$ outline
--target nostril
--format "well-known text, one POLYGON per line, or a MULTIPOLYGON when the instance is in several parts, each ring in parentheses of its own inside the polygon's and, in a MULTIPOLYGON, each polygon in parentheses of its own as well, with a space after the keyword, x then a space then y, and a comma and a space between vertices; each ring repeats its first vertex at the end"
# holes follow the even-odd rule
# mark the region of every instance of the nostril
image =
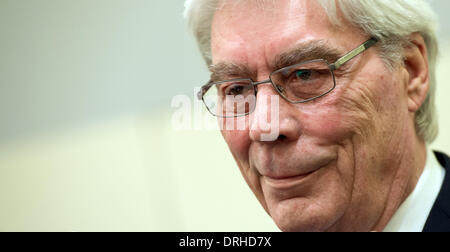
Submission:
POLYGON ((278 140, 282 141, 288 138, 284 135, 279 135, 278 138, 278 140))

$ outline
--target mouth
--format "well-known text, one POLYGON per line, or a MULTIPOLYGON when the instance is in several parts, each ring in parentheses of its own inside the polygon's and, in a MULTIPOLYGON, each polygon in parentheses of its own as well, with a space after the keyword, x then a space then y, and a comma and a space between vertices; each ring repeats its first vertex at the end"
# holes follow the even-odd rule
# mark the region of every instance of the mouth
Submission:
POLYGON ((270 153, 264 157, 257 159, 249 164, 255 171, 259 178, 261 185, 267 189, 271 188, 281 193, 281 191, 301 187, 311 183, 307 182, 315 179, 323 173, 322 170, 330 170, 326 167, 330 167, 337 162, 338 157, 335 151, 320 150, 316 153, 309 155, 304 155, 294 156, 289 159, 284 158, 282 163, 280 157, 270 153))
POLYGON ((309 177, 319 169, 318 168, 317 170, 307 173, 295 176, 286 177, 274 178, 276 177, 263 176, 263 179, 268 186, 278 190, 288 189, 296 186, 301 183, 306 179, 309 177))

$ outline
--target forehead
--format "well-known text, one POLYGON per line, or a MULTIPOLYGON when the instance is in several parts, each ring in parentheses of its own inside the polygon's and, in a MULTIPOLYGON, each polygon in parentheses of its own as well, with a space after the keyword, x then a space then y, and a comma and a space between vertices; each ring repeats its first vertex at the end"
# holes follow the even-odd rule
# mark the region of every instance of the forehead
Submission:
POLYGON ((345 26, 339 29, 330 22, 325 12, 316 0, 247 0, 243 1, 222 1, 214 16, 212 28, 212 50, 213 64, 224 62, 230 62, 257 68, 264 62, 266 66, 277 56, 299 44, 304 44, 314 41, 320 41, 336 45, 339 49, 352 48, 357 43, 363 39, 361 33, 349 26, 345 26))
POLYGON ((269 30, 282 28, 295 26, 295 22, 302 21, 308 23, 315 22, 326 19, 325 13, 321 8, 317 0, 221 0, 218 4, 215 14, 215 24, 218 25, 223 24, 228 25, 230 24, 239 25, 232 28, 237 28, 236 30, 240 30, 239 28, 247 28, 246 33, 255 34, 261 32, 253 28, 258 28, 262 25, 269 30))

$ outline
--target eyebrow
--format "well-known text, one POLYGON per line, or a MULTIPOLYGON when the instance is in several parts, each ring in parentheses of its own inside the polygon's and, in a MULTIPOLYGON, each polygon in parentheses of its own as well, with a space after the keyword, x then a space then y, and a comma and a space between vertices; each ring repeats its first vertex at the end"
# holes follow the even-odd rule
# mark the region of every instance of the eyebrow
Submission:
MULTIPOLYGON (((316 40, 305 43, 302 43, 295 46, 287 51, 276 56, 274 61, 270 66, 273 71, 303 62, 318 59, 324 59, 330 64, 335 63, 343 54, 342 52, 335 48, 330 47, 324 40, 316 40)), ((241 78, 250 78, 257 74, 244 65, 226 62, 221 62, 208 67, 211 74, 210 83, 228 79, 241 78)))
POLYGON ((333 48, 328 45, 322 40, 318 40, 300 44, 295 46, 291 49, 278 55, 275 59, 273 66, 272 65, 273 70, 277 70, 286 67, 310 60, 322 59, 326 60, 330 64, 331 64, 338 60, 344 53, 335 48, 333 48))
POLYGON ((209 70, 211 73, 210 82, 215 82, 227 79, 240 78, 246 77, 251 78, 249 77, 254 76, 254 72, 253 72, 248 68, 245 66, 237 64, 224 62, 222 62, 217 64, 209 66, 209 70))

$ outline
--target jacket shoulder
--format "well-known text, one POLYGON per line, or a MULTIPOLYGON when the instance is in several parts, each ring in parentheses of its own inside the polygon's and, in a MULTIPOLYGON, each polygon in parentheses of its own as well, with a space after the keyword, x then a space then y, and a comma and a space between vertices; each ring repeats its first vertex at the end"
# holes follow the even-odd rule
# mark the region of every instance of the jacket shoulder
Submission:
POLYGON ((423 230, 425 232, 450 232, 450 158, 445 153, 435 152, 437 159, 440 163, 446 170, 444 181, 437 198, 435 202, 429 215, 423 230))

